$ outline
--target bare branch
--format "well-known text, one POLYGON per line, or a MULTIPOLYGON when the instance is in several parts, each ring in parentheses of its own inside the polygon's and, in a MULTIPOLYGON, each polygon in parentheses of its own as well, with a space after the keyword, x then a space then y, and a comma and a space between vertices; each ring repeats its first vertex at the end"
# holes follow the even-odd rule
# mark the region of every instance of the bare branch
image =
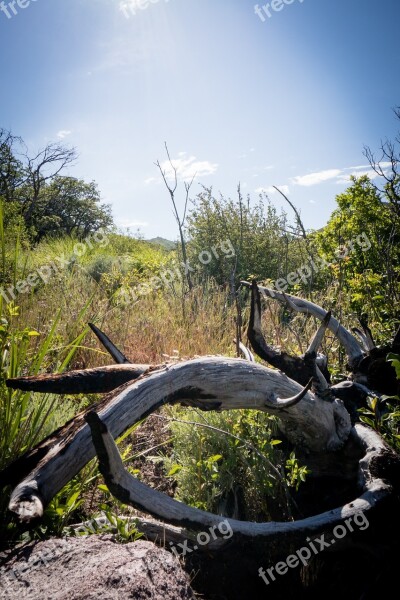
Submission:
POLYGON ((253 355, 249 349, 240 341, 239 340, 239 344, 235 338, 232 342, 237 346, 238 343, 239 348, 245 359, 249 361, 250 362, 255 362, 254 356, 253 355))
POLYGON ((323 320, 321 325, 315 334, 306 352, 309 355, 314 354, 316 355, 322 342, 324 336, 328 327, 331 317, 331 311, 328 311, 326 315, 323 320))
POLYGON ((189 290, 193 290, 193 285, 190 272, 186 267, 188 260, 187 256, 186 243, 184 233, 184 227, 186 216, 190 189, 195 176, 194 175, 190 183, 185 182, 185 189, 186 193, 183 217, 182 219, 180 218, 175 199, 175 195, 178 185, 178 181, 177 170, 171 159, 167 144, 165 141, 165 148, 170 165, 174 174, 174 184, 172 188, 167 181, 166 173, 162 168, 159 159, 155 164, 159 169, 165 185, 169 193, 173 207, 173 213, 178 226, 183 260, 185 265, 185 271, 186 279, 188 284, 189 290))
POLYGON ((126 357, 111 341, 108 336, 93 324, 89 322, 89 326, 95 334, 99 340, 113 358, 117 364, 132 364, 126 357))
POLYGON ((278 406, 278 410, 285 409, 291 406, 295 406, 297 404, 305 397, 307 393, 311 388, 313 383, 312 377, 307 384, 303 389, 303 390, 291 398, 283 399, 278 398, 277 400, 278 406))
POLYGON ((298 211, 294 204, 288 198, 278 187, 274 186, 273 187, 286 201, 291 207, 295 214, 297 223, 301 230, 303 238, 308 241, 308 237, 303 224, 302 220, 298 211))
POLYGON ((121 364, 82 370, 70 371, 66 373, 58 374, 44 374, 36 376, 24 377, 8 379, 5 384, 11 389, 19 389, 25 391, 30 391, 46 393, 66 394, 97 393, 106 393, 116 389, 120 386, 139 377, 149 370, 150 365, 121 364))
MULTIPOLYGON (((303 386, 307 386, 310 379, 312 378, 319 382, 321 373, 317 374, 316 369, 316 354, 311 355, 306 353, 303 357, 292 356, 285 352, 276 350, 266 342, 262 332, 261 315, 261 299, 259 290, 264 288, 257 286, 257 282, 254 280, 251 285, 251 310, 247 335, 253 349, 258 356, 273 366, 283 371, 286 375, 299 383, 303 386)), ((322 326, 317 335, 317 342, 326 329, 322 326)), ((325 366, 320 365, 329 380, 329 374, 325 366)), ((292 304, 291 300, 284 294, 284 300, 292 304)))

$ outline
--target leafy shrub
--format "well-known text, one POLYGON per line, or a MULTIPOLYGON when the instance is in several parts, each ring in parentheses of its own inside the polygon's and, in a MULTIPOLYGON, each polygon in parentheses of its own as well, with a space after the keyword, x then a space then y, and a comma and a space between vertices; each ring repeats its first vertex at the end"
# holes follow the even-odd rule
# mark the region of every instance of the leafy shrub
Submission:
POLYGON ((288 486, 298 488, 300 481, 304 480, 307 471, 299 465, 293 453, 287 462, 279 448, 280 440, 275 438, 276 424, 274 416, 257 411, 245 410, 203 414, 176 408, 171 410, 171 430, 174 437, 172 453, 164 458, 168 476, 176 481, 176 496, 179 500, 196 507, 219 514, 250 520, 271 520, 271 513, 278 505, 283 514, 289 517, 291 513, 290 496, 288 486))

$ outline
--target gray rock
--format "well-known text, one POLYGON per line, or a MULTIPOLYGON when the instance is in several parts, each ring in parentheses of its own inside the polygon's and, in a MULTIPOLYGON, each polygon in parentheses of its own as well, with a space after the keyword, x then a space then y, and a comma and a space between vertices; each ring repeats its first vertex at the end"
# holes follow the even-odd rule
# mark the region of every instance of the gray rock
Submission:
POLYGON ((148 600, 193 600, 195 597, 190 587, 187 575, 173 555, 149 542, 139 540, 133 543, 117 544, 110 535, 102 536, 93 535, 85 537, 54 539, 32 543, 19 547, 6 557, 0 556, 0 597, 9 600, 123 600, 127 599, 148 600))

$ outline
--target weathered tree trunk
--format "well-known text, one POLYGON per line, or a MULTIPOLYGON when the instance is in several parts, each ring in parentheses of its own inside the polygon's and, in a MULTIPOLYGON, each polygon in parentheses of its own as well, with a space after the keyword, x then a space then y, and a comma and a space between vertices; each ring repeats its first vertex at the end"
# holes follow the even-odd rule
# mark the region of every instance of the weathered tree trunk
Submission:
MULTIPOLYGON (((118 437, 128 428, 158 408, 166 404, 180 403, 206 410, 221 410, 251 408, 279 415, 283 430, 293 444, 303 446, 316 452, 331 451, 341 447, 348 438, 351 426, 349 415, 341 401, 325 402, 308 390, 300 402, 297 396, 305 393, 300 385, 278 372, 258 364, 242 360, 211 357, 184 362, 154 370, 104 399, 97 409, 113 437, 118 437), (288 398, 288 400, 280 400, 279 395, 288 398)), ((95 454, 88 425, 84 421, 85 412, 79 415, 42 444, 42 454, 37 465, 12 493, 9 508, 23 520, 27 521, 40 517, 46 504, 95 454)))
MULTIPOLYGON (((387 349, 376 349, 368 328, 357 332, 363 343, 362 349, 354 336, 328 313, 311 302, 260 287, 254 282, 246 285, 252 288, 252 307, 248 333, 254 352, 281 370, 275 370, 253 362, 237 359, 210 357, 161 366, 133 365, 99 329, 91 327, 118 365, 54 376, 46 375, 9 381, 8 386, 28 390, 74 393, 85 391, 110 392, 99 404, 79 414, 0 474, 0 484, 17 484, 11 495, 9 508, 22 522, 31 523, 42 516, 44 508, 59 490, 97 453, 101 471, 111 492, 121 501, 155 517, 158 522, 144 523, 142 528, 152 540, 164 531, 164 538, 175 542, 180 538, 187 548, 217 552, 236 561, 249 560, 253 570, 262 552, 268 551, 269 560, 293 551, 293 544, 309 543, 318 533, 332 537, 332 529, 350 521, 360 514, 367 516, 372 525, 370 534, 355 542, 367 552, 390 547, 390 531, 400 531, 400 459, 385 443, 379 434, 359 422, 358 408, 364 405, 368 395, 379 395, 386 386, 397 386, 394 370, 383 362, 387 349), (190 507, 145 485, 125 470, 113 439, 164 405, 176 403, 209 411, 253 409, 276 415, 285 440, 312 470, 309 480, 323 487, 328 485, 329 499, 316 495, 308 506, 302 505, 303 516, 296 521, 256 523, 226 518, 233 536, 229 543, 215 538, 198 549, 193 531, 217 530, 222 516, 190 507), (260 289, 266 295, 285 303, 293 310, 311 314, 323 323, 302 357, 293 357, 277 351, 265 341, 262 332, 260 289), (349 379, 331 387, 325 357, 316 354, 326 328, 334 332, 347 351, 351 375, 349 379)), ((398 332, 391 348, 397 350, 400 340, 398 332)), ((225 559, 222 563, 226 576, 229 565, 225 559)), ((344 542, 336 539, 335 552, 344 542)), ((243 355, 253 358, 244 346, 243 355)))

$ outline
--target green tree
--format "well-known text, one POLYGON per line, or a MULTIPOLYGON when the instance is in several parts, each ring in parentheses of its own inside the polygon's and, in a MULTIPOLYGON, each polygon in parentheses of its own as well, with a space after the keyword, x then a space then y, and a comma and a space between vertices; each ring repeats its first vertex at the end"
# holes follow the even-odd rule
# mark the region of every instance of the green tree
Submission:
POLYGON ((17 158, 16 154, 23 146, 23 142, 21 138, 13 135, 10 131, 0 128, 0 195, 8 202, 13 202, 17 188, 21 186, 24 181, 25 177, 23 166, 21 161, 17 158))
POLYGON ((266 196, 260 196, 258 202, 252 205, 249 197, 243 199, 239 186, 237 199, 215 198, 211 189, 205 187, 194 201, 188 216, 189 254, 190 260, 201 267, 201 259, 204 255, 204 271, 215 278, 218 283, 222 284, 235 278, 235 282, 255 276, 258 280, 275 279, 286 275, 304 260, 302 240, 288 230, 286 214, 278 212, 266 196))
POLYGON ((100 203, 100 197, 96 184, 62 175, 63 171, 77 159, 76 151, 57 142, 48 144, 33 156, 29 155, 22 138, 13 135, 10 131, 0 128, 0 194, 4 199, 4 211, 6 219, 17 211, 22 217, 31 239, 36 242, 46 235, 63 234, 82 236, 113 224, 110 205, 100 203))
POLYGON ((340 281, 344 288, 351 290, 353 307, 359 315, 369 306, 376 314, 393 315, 399 299, 400 253, 400 232, 393 217, 393 213, 388 203, 366 175, 358 179, 353 176, 351 186, 336 198, 338 207, 332 214, 326 226, 313 236, 320 252, 331 265, 331 277, 340 281))
POLYGON ((47 235, 58 235, 63 234, 84 237, 91 232, 110 227, 113 223, 110 205, 100 203, 100 196, 96 182, 87 183, 79 179, 57 176, 42 189, 30 218, 30 225, 34 232, 35 239, 39 240, 47 235))

